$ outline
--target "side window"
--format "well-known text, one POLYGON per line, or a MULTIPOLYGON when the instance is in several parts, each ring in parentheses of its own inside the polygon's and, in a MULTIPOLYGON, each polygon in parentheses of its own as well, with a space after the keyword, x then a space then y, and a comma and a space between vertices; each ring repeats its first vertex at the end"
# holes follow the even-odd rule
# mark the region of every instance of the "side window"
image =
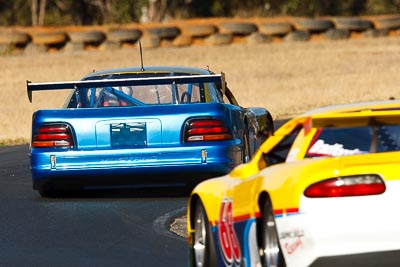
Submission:
POLYGON ((279 143, 271 150, 263 155, 264 159, 268 166, 280 163, 285 162, 289 152, 299 132, 302 128, 301 127, 297 127, 288 135, 283 138, 280 143, 279 143))
POLYGON ((306 157, 335 156, 353 155, 355 154, 368 153, 372 144, 373 136, 372 128, 367 126, 361 127, 327 127, 318 129, 313 141, 310 145, 306 154, 306 157))
POLYGON ((393 151, 398 151, 400 148, 400 127, 397 125, 376 125, 372 126, 348 127, 332 127, 322 128, 318 130, 316 135, 307 152, 306 157, 337 156, 352 155, 370 153, 393 151))

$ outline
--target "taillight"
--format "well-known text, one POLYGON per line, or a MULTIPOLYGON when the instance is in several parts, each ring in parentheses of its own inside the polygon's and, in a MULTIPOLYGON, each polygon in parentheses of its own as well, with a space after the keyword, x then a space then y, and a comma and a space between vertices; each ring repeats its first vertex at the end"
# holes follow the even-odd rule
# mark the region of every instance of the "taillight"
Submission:
POLYGON ((35 132, 32 139, 32 147, 39 148, 59 147, 60 148, 68 148, 73 146, 73 141, 72 134, 71 130, 69 126, 64 124, 50 124, 39 127, 35 132))
POLYGON ((212 119, 198 119, 187 122, 185 129, 184 140, 188 142, 197 141, 210 141, 227 140, 232 139, 232 135, 229 130, 225 125, 223 121, 212 119))
POLYGON ((377 175, 355 175, 329 179, 318 182, 311 185, 304 191, 304 195, 311 198, 334 197, 359 196, 372 195, 382 194, 386 188, 383 180, 377 175))

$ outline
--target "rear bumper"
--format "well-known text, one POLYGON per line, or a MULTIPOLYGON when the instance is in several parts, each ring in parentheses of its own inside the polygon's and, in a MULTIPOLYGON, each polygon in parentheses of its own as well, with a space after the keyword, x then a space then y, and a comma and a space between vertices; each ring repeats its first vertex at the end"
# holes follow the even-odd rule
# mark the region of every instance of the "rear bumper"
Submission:
POLYGON ((352 267, 356 266, 371 267, 381 266, 390 267, 394 267, 399 266, 400 260, 400 249, 395 251, 386 251, 382 252, 366 253, 347 255, 338 256, 324 257, 319 258, 310 265, 312 267, 335 267, 339 266, 344 267, 352 267))
POLYGON ((309 216, 304 214, 292 215, 283 222, 277 219, 277 225, 280 232, 280 242, 285 258, 288 267, 293 266, 322 266, 326 267, 333 266, 399 266, 400 258, 400 232, 397 226, 399 222, 396 218, 386 218, 380 221, 372 217, 378 213, 372 213, 367 216, 363 216, 359 214, 344 217, 338 214, 331 216, 325 213, 318 216, 309 216), (393 256, 395 258, 385 258, 385 255, 393 256))
POLYGON ((393 259, 383 259, 384 255, 395 255, 397 264, 400 260, 400 216, 395 211, 395 205, 400 199, 399 193, 400 185, 399 181, 386 181, 386 190, 384 194, 367 196, 332 198, 307 198, 303 196, 300 202, 299 212, 283 216, 276 217, 277 225, 280 236, 280 243, 288 266, 349 266, 351 261, 352 266, 393 266, 391 264, 393 259), (381 260, 386 260, 387 264, 380 263, 381 260), (376 265, 372 265, 372 262, 380 262, 376 265))
POLYGON ((131 150, 130 149, 120 150, 74 151, 45 151, 37 149, 32 149, 30 154, 31 170, 34 188, 39 189, 42 185, 50 182, 53 183, 69 181, 74 182, 84 181, 86 176, 91 182, 95 181, 97 176, 100 180, 112 182, 116 180, 116 176, 125 176, 124 183, 129 182, 136 183, 143 177, 154 179, 160 179, 167 181, 176 177, 188 180, 203 179, 225 174, 232 170, 234 167, 242 162, 242 151, 236 146, 222 147, 201 147, 158 149, 153 148, 149 149, 131 150))

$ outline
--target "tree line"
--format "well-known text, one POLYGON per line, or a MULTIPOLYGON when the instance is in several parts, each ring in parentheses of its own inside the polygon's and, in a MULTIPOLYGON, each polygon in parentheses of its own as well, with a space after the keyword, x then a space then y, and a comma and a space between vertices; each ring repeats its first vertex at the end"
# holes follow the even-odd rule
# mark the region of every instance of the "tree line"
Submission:
POLYGON ((367 15, 396 14, 400 13, 400 0, 289 0, 166 0, 12 0, 0 0, 0 26, 6 26, 19 25, 23 26, 36 25, 56 26, 63 25, 98 25, 118 23, 149 22, 160 22, 177 19, 220 17, 243 17, 304 16, 308 17, 329 16, 354 16, 367 15))

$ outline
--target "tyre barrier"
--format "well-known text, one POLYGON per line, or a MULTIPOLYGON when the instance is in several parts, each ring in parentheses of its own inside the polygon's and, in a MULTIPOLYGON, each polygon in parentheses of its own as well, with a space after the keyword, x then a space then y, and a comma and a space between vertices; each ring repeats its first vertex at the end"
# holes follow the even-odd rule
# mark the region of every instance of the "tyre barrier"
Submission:
POLYGON ((310 33, 306 31, 299 31, 295 30, 297 31, 292 31, 287 34, 283 39, 285 41, 308 41, 310 38, 310 33))
POLYGON ((7 30, 0 31, 0 55, 4 55, 11 54, 15 50, 19 50, 24 49, 27 44, 31 41, 31 38, 27 33, 15 31, 16 30, 11 30, 5 29, 7 30))
POLYGON ((322 34, 322 38, 324 39, 331 40, 341 40, 348 39, 350 36, 350 32, 349 30, 332 28, 322 34))
POLYGON ((219 33, 224 34, 239 35, 246 36, 251 34, 252 33, 257 31, 257 27, 256 25, 252 23, 242 22, 223 22, 218 25, 219 33))
POLYGON ((178 36, 172 41, 173 46, 179 47, 190 46, 192 43, 192 36, 188 35, 184 35, 182 34, 178 36))
POLYGON ((167 26, 161 27, 163 26, 159 27, 154 27, 146 28, 142 31, 144 31, 144 34, 149 35, 157 36, 161 39, 165 38, 170 39, 172 39, 176 37, 180 34, 180 30, 178 27, 174 26, 167 26))
POLYGON ((215 25, 211 24, 187 24, 189 23, 181 25, 181 30, 182 34, 187 36, 194 37, 206 37, 215 33, 216 31, 217 33, 217 28, 215 25))
POLYGON ((71 52, 90 49, 107 50, 137 46, 139 39, 143 48, 149 49, 172 46, 177 47, 185 47, 193 45, 209 45, 213 46, 226 45, 237 42, 250 43, 268 43, 276 41, 311 41, 319 39, 328 40, 341 40, 355 38, 378 38, 387 36, 400 35, 400 15, 385 15, 381 16, 357 17, 338 17, 308 18, 300 17, 239 19, 220 19, 216 18, 180 21, 176 23, 156 24, 120 25, 116 27, 100 26, 86 26, 50 28, 20 27, 8 28, 4 27, 0 28, 0 55, 11 55, 21 53, 31 54, 58 51, 71 52))
POLYGON ((232 43, 233 39, 233 38, 232 34, 224 33, 216 33, 206 38, 206 44, 211 45, 227 45, 232 43))
POLYGON ((283 36, 287 34, 293 30, 292 24, 288 22, 274 22, 270 23, 261 23, 258 25, 258 29, 261 34, 269 35, 274 36, 283 36))
POLYGON ((366 19, 354 18, 342 18, 338 17, 340 18, 334 18, 333 21, 334 24, 336 29, 342 29, 359 32, 365 31, 374 27, 371 21, 366 19))
POLYGON ((321 19, 299 18, 301 19, 293 19, 293 23, 294 27, 297 31, 303 31, 313 33, 319 33, 324 32, 334 27, 332 20, 322 19, 321 19))
POLYGON ((106 38, 108 41, 115 42, 135 42, 140 38, 142 33, 137 29, 109 29, 106 34, 106 38))
POLYGON ((92 31, 75 31, 67 32, 68 38, 69 36, 69 41, 73 43, 93 44, 99 44, 105 40, 106 39, 104 33, 100 31, 94 30, 90 30, 92 31))
POLYGON ((382 29, 391 30, 395 30, 400 28, 400 16, 390 16, 388 17, 384 16, 386 17, 382 17, 374 18, 375 17, 370 18, 373 24, 375 29, 382 29))
POLYGON ((26 33, 13 30, 11 30, 5 29, 7 30, 0 31, 0 44, 3 45, 23 45, 21 46, 28 44, 31 40, 31 39, 30 35, 26 33))
POLYGON ((250 44, 261 43, 259 44, 265 43, 269 43, 273 41, 273 39, 271 35, 268 35, 257 32, 255 32, 253 33, 247 37, 246 38, 246 42, 250 44))

